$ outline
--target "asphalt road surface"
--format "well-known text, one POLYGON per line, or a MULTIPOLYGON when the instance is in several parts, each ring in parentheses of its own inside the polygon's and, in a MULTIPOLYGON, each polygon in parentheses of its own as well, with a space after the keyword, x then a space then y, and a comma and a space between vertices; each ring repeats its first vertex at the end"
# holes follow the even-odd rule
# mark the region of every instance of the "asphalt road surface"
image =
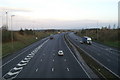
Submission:
MULTIPOLYGON (((71 52, 66 45, 66 44, 63 38, 64 34, 65 33, 60 33, 62 34, 58 34, 54 35, 54 39, 52 39, 46 38, 35 43, 23 49, 18 52, 17 52, 12 55, 10 55, 4 58, 3 61, 2 66, 0 66, 1 69, 2 67, 2 74, 3 78, 7 79, 14 78, 89 78, 89 76, 82 67, 73 56, 71 52), (58 52, 59 50, 63 50, 64 54, 64 56, 58 56, 58 52)), ((113 63, 116 65, 118 64, 113 63)))
POLYGON ((104 66, 110 71, 117 76, 120 76, 120 72, 119 74, 120 68, 119 70, 120 66, 120 51, 116 49, 103 45, 95 42, 92 43, 92 45, 82 44, 80 43, 81 39, 82 38, 78 36, 73 33, 69 33, 67 37, 67 38, 73 42, 75 44, 81 48, 94 58, 94 59, 104 66))

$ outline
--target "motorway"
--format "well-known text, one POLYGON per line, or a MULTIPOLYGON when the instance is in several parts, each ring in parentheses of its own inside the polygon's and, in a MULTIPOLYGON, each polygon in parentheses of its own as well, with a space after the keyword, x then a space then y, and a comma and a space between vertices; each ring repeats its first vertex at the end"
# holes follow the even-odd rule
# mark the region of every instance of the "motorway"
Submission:
POLYGON ((83 68, 77 61, 74 57, 72 53, 66 44, 63 37, 64 35, 64 33, 60 33, 62 34, 58 34, 54 35, 54 39, 50 40, 48 37, 41 40, 21 50, 17 52, 12 55, 10 55, 4 58, 3 61, 2 66, 0 66, 1 69, 2 67, 2 74, 3 78, 7 79, 18 78, 89 78, 89 76, 85 71, 83 68), (58 50, 63 50, 64 54, 64 56, 58 56, 58 50))
POLYGON ((110 71, 114 74, 119 77, 120 76, 119 72, 120 68, 119 70, 120 66, 120 51, 116 49, 114 49, 110 47, 104 45, 94 42, 93 41, 92 45, 82 44, 80 43, 81 39, 82 38, 78 36, 73 33, 69 33, 67 36, 67 38, 71 41, 76 45, 85 51, 88 55, 92 56, 92 58, 93 58, 98 62, 101 64, 110 71))

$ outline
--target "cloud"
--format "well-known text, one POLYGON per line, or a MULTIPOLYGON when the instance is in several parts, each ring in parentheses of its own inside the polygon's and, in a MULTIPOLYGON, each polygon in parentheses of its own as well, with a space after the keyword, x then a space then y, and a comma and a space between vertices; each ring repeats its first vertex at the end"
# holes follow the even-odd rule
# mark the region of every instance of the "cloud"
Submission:
POLYGON ((31 12, 31 10, 26 8, 21 8, 9 7, 0 7, 0 11, 5 11, 18 12, 31 12))

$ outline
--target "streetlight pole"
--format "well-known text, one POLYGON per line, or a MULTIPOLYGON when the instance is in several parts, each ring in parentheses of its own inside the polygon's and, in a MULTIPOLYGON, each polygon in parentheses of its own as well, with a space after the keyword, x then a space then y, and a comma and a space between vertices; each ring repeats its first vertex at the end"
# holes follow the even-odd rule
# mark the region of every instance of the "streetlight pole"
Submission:
POLYGON ((6 28, 8 31, 8 11, 6 11, 6 28))
POLYGON ((97 42, 98 40, 98 20, 97 22, 97 42))
POLYGON ((14 48, 13 45, 13 35, 12 26, 13 22, 12 21, 12 17, 16 16, 15 15, 11 15, 11 38, 12 46, 12 50, 14 48))

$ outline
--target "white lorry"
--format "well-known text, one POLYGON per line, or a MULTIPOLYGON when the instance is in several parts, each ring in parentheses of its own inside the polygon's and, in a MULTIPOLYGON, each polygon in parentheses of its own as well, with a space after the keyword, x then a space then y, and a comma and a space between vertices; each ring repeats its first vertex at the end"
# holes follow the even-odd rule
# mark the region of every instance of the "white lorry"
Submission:
POLYGON ((92 39, 90 37, 84 36, 83 38, 82 36, 82 41, 80 41, 81 44, 86 43, 86 44, 90 44, 91 46, 92 42, 92 39))

